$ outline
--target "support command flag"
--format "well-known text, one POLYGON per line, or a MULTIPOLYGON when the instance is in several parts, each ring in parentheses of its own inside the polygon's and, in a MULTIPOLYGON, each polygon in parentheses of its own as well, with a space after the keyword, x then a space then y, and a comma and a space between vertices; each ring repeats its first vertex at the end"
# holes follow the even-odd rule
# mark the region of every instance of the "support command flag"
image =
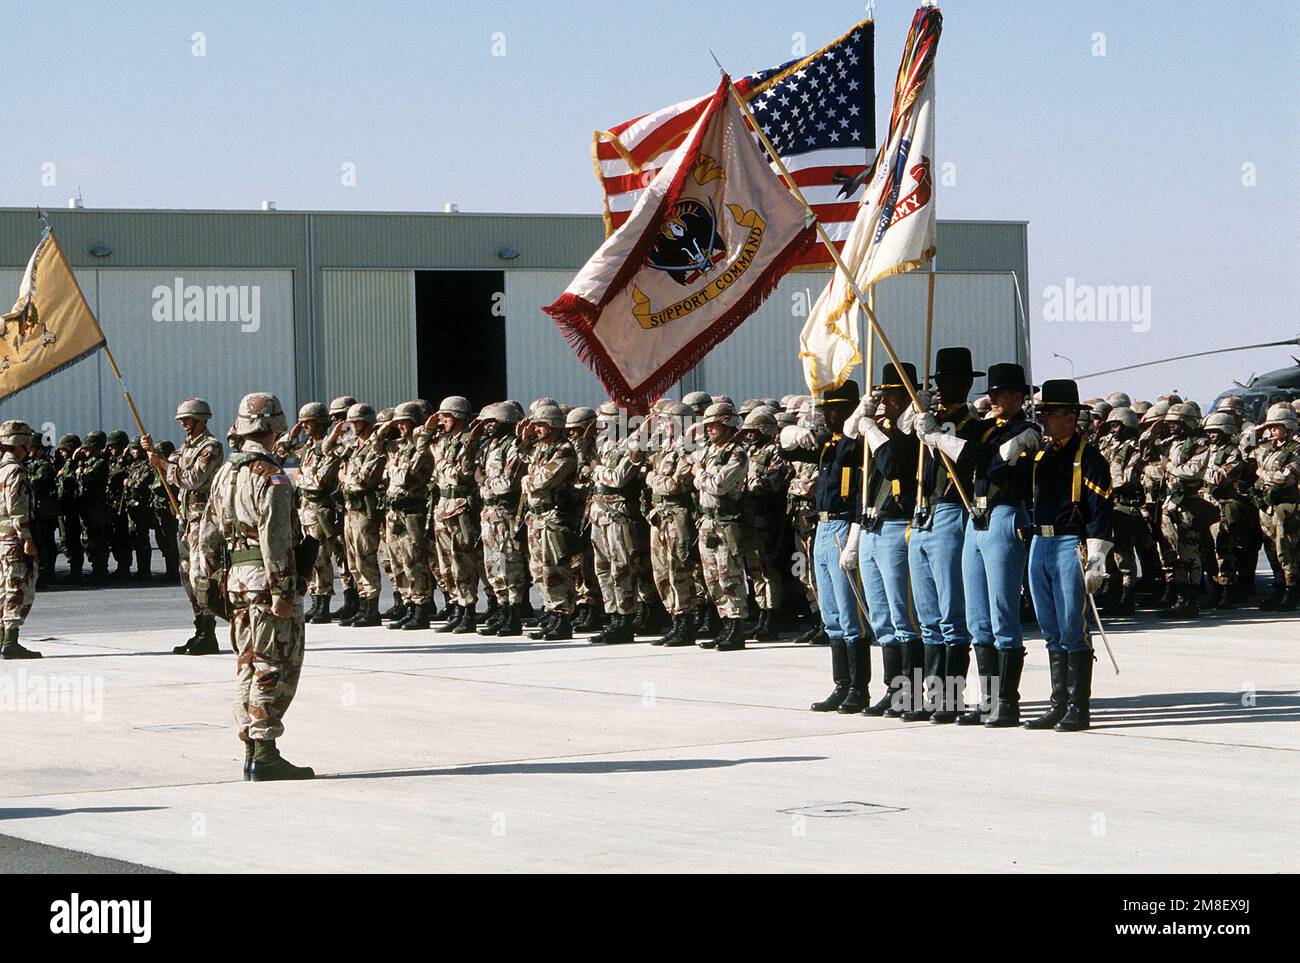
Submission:
POLYGON ((47 229, 28 262, 13 310, 0 317, 0 399, 7 397, 73 363, 105 344, 105 337, 83 295, 63 252, 52 231, 47 229))
POLYGON ((554 304, 544 308, 556 321, 582 361, 591 366, 614 400, 639 414, 728 335, 761 304, 783 274, 816 242, 804 209, 769 166, 730 94, 730 80, 725 77, 684 143, 644 191, 628 219, 601 246, 554 304))

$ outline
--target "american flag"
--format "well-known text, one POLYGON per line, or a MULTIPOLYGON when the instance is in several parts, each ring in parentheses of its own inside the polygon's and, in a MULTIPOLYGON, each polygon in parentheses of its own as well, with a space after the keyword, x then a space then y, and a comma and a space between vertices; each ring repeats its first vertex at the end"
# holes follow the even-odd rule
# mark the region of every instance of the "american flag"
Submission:
MULTIPOLYGON (((735 84, 834 242, 841 248, 857 212, 858 200, 844 194, 843 187, 867 168, 874 148, 873 22, 866 19, 840 38, 808 56, 741 78, 735 84)), ((676 104, 594 133, 593 161, 603 189, 607 235, 624 223, 643 191, 698 120, 711 97, 705 96, 676 104)), ((816 245, 796 266, 807 269, 832 265, 824 248, 816 245)))

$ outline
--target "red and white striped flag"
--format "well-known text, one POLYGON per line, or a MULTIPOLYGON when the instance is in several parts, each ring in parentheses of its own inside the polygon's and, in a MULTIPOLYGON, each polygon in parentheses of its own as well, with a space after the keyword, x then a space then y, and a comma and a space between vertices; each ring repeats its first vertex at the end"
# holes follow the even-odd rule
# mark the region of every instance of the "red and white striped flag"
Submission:
MULTIPOLYGON (((858 207, 849 183, 866 171, 874 141, 873 22, 867 19, 833 42, 809 55, 740 79, 735 84, 838 248, 843 245, 858 207)), ((607 237, 627 219, 641 195, 699 119, 712 97, 706 96, 684 101, 624 122, 594 135, 593 162, 603 190, 607 237)), ((813 246, 797 266, 807 269, 830 267, 830 256, 822 246, 813 246)))

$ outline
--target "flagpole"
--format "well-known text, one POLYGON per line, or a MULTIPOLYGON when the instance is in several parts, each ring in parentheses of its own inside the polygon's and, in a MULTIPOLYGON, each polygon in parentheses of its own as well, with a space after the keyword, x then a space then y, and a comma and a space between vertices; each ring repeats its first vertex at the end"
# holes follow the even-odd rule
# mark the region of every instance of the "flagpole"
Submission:
MULTIPOLYGON (((777 167, 789 189, 805 208, 807 216, 830 254, 836 266, 843 274, 849 287, 866 314, 872 329, 900 377, 912 403, 918 413, 923 411, 916 389, 907 378, 901 377, 904 371, 902 363, 851 272, 837 249, 760 125, 733 84, 729 84, 729 89, 734 99, 751 124, 772 161, 777 167)), ((973 512, 972 503, 949 456, 940 450, 940 455, 948 468, 952 481, 968 512, 973 512)))
MULTIPOLYGON (((874 389, 874 333, 859 331, 859 338, 866 341, 864 389, 864 397, 869 399, 874 389)), ((870 446, 863 441, 863 476, 861 482, 861 501, 864 514, 869 500, 868 490, 872 466, 872 454, 870 446)), ((874 305, 874 285, 868 288, 868 301, 874 305)), ((868 413, 872 418, 876 417, 874 408, 868 413)))
MULTIPOLYGON (((929 385, 931 373, 932 335, 935 283, 935 273, 933 267, 933 257, 929 265, 925 343, 923 388, 929 385)), ((920 509, 924 496, 924 485, 923 481, 927 447, 918 431, 917 436, 919 449, 917 473, 917 487, 916 506, 920 509)))
MULTIPOLYGON (((141 435, 148 435, 131 394, 127 389, 121 373, 105 339, 102 349, 118 381, 130 411, 141 435)), ((164 471, 155 464, 153 466, 162 484, 173 512, 179 520, 180 510, 173 492, 166 479, 164 471)))

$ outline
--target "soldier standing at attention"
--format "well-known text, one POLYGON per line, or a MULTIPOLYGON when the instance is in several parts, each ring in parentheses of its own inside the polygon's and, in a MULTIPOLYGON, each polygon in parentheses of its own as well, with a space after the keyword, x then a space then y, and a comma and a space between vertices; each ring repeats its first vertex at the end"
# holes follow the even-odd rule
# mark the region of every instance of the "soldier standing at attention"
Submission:
POLYGON ((395 407, 392 420, 382 429, 386 434, 399 434, 388 469, 387 508, 387 526, 394 580, 403 585, 406 612, 404 617, 389 623, 388 629, 421 630, 429 628, 429 608, 433 594, 433 581, 430 567, 427 508, 433 471, 432 434, 423 424, 422 407, 411 400, 395 407))
POLYGON ((616 436, 619 412, 614 402, 605 402, 596 411, 596 443, 590 467, 591 494, 587 509, 594 570, 603 608, 609 619, 607 627, 589 640, 592 644, 621 644, 635 641, 634 618, 637 608, 637 585, 633 555, 637 537, 636 524, 644 453, 638 439, 619 440, 616 436))
MULTIPOLYGON (((355 437, 347 436, 339 439, 331 454, 337 459, 336 480, 332 490, 332 506, 331 523, 337 534, 328 544, 331 550, 333 567, 338 573, 343 594, 343 602, 338 610, 328 614, 328 618, 318 617, 317 621, 325 622, 331 619, 340 623, 354 617, 359 609, 360 599, 348 560, 343 532, 346 508, 341 482, 348 458, 356 445, 355 437)), ((331 426, 342 423, 346 426, 348 412, 358 401, 350 396, 340 396, 333 399, 327 407, 331 426)), ((323 550, 327 543, 321 543, 323 550)))
MULTIPOLYGON (((796 571, 809 608, 810 626, 793 641, 800 643, 826 644, 828 640, 821 620, 813 558, 817 521, 816 498, 818 467, 813 461, 794 461, 792 465, 792 478, 787 489, 787 512, 794 538, 796 571)), ((783 416, 777 415, 782 429, 801 425, 811 427, 811 404, 800 401, 791 405, 783 416)))
MULTIPOLYGON (((165 568, 165 579, 168 584, 181 584, 179 548, 179 524, 162 479, 157 472, 151 470, 149 476, 149 487, 155 526, 155 542, 164 560, 165 568)), ((157 447, 158 454, 171 465, 177 459, 175 447, 170 441, 162 441, 157 447)), ((142 437, 140 450, 144 451, 142 437)), ((146 452, 145 464, 149 464, 146 452)))
POLYGON ((109 524, 107 500, 107 488, 110 463, 105 455, 106 435, 101 430, 89 432, 82 447, 74 456, 78 503, 84 553, 90 559, 92 583, 101 584, 108 580, 109 524))
POLYGON ((1019 724, 1019 686, 1025 654, 1020 616, 1020 600, 1027 554, 1023 533, 1031 523, 1027 507, 1034 454, 1042 447, 1041 433, 1025 415, 1024 403, 1031 390, 1019 363, 991 364, 987 377, 992 416, 984 421, 974 459, 973 510, 963 541, 963 578, 966 595, 966 618, 975 651, 983 692, 983 704, 960 717, 957 724, 1008 727, 1019 724))
POLYGON ((215 634, 215 617, 206 605, 207 586, 190 577, 191 557, 198 534, 198 525, 207 502, 212 481, 222 462, 223 446, 207 429, 212 414, 210 406, 202 398, 184 400, 178 407, 175 419, 180 422, 187 437, 178 451, 175 463, 171 464, 158 453, 149 434, 142 435, 141 444, 152 465, 165 473, 176 491, 179 506, 180 565, 181 581, 194 612, 195 634, 183 644, 172 649, 175 654, 215 654, 219 649, 215 634))
POLYGON ((578 468, 570 485, 570 493, 578 509, 578 517, 582 520, 578 534, 581 550, 573 559, 576 600, 572 627, 575 632, 595 631, 601 629, 607 614, 603 606, 601 589, 596 575, 593 539, 589 519, 589 510, 593 491, 592 472, 597 456, 597 415, 595 409, 579 406, 566 412, 566 434, 578 458, 578 468))
POLYGON ((1025 724, 1025 728, 1077 731, 1089 728, 1091 680, 1094 656, 1086 625, 1087 595, 1097 592, 1104 583, 1106 558, 1110 550, 1111 496, 1109 465, 1079 426, 1078 385, 1070 379, 1045 381, 1037 407, 1046 443, 1033 459, 1031 504, 1034 535, 1028 555, 1031 594, 1048 653, 1051 681, 1051 699, 1048 711, 1025 724))
POLYGON ((468 426, 471 410, 468 400, 460 396, 449 396, 443 400, 436 415, 431 416, 426 424, 428 431, 441 430, 433 442, 433 469, 438 498, 433 515, 433 532, 438 560, 438 568, 444 579, 443 586, 451 603, 441 629, 458 633, 473 633, 478 625, 476 613, 478 586, 482 566, 479 554, 479 533, 477 507, 474 503, 477 493, 468 426))
POLYGON ((37 444, 38 439, 34 431, 23 421, 9 420, 0 424, 0 591, 0 660, 40 658, 40 653, 25 648, 18 641, 20 628, 31 609, 35 595, 38 549, 32 533, 33 496, 24 461, 37 444))
POLYGON ((376 412, 369 404, 357 403, 348 408, 346 421, 336 423, 323 442, 323 452, 327 457, 341 456, 347 447, 343 440, 344 429, 351 426, 355 439, 341 470, 340 489, 345 502, 344 537, 348 566, 354 578, 359 597, 358 609, 352 617, 340 620, 338 624, 345 627, 372 627, 382 624, 378 610, 381 581, 378 553, 382 517, 378 500, 387 453, 384 439, 375 431, 376 412))
POLYGON ((157 527, 152 506, 151 482, 156 475, 144 454, 138 437, 127 449, 126 458, 128 469, 124 484, 123 502, 127 516, 127 527, 129 542, 136 566, 135 579, 148 582, 152 575, 152 552, 149 541, 150 532, 157 527))
POLYGON ((55 454, 60 540, 69 564, 68 584, 80 584, 83 579, 84 557, 82 541, 76 477, 77 463, 73 455, 82 447, 82 441, 76 434, 66 434, 60 440, 55 454))
POLYGON ((1107 417, 1106 430, 1098 447, 1110 464, 1113 511, 1112 516, 1112 540, 1115 546, 1112 553, 1121 582, 1117 592, 1112 590, 1109 597, 1114 601, 1106 609, 1108 615, 1133 615, 1136 606, 1138 547, 1148 552, 1154 548, 1142 511, 1142 467, 1140 445, 1138 439, 1139 415, 1129 407, 1115 407, 1107 417))
POLYGON ((1294 409, 1285 403, 1271 405, 1259 429, 1262 440, 1256 452, 1258 467, 1255 492, 1265 549, 1275 573, 1282 575, 1276 579, 1273 594, 1259 604, 1262 611, 1291 611, 1296 610, 1300 583, 1300 446, 1297 437, 1297 418, 1294 409))
POLYGON ((284 733, 283 719, 296 693, 303 659, 305 627, 303 612, 304 582, 297 573, 301 538, 292 484, 272 451, 286 424, 280 401, 272 394, 254 393, 242 398, 235 427, 243 443, 229 461, 229 470, 203 527, 203 553, 206 571, 214 571, 212 557, 223 542, 229 556, 226 592, 231 608, 231 632, 238 655, 235 715, 239 737, 245 747, 244 779, 259 781, 314 778, 312 768, 291 765, 279 752, 275 741, 284 733))
POLYGON ((1165 498, 1161 507, 1161 523, 1164 540, 1170 548, 1173 565, 1172 578, 1176 598, 1172 607, 1161 614, 1165 618, 1193 617, 1198 614, 1202 575, 1201 543, 1205 518, 1210 508, 1198 495, 1204 483, 1205 441, 1199 434, 1199 420, 1186 402, 1171 406, 1165 418, 1170 440, 1164 467, 1165 481, 1165 498))
POLYGON ((670 402, 661 407, 657 417, 661 445, 651 457, 646 482, 651 503, 646 517, 650 525, 652 574, 661 600, 672 618, 672 626, 665 635, 650 644, 678 647, 696 643, 696 608, 702 600, 697 593, 695 556, 697 552, 692 521, 693 464, 686 446, 683 426, 695 411, 684 403, 670 402))
POLYGON ((130 468, 130 460, 128 456, 129 438, 124 431, 116 430, 107 434, 107 452, 109 463, 107 494, 109 537, 110 550, 116 564, 111 576, 114 580, 126 580, 130 575, 133 548, 126 502, 127 498, 126 486, 130 468))
POLYGON ((1249 538, 1245 522, 1251 507, 1245 497, 1246 461, 1238 445, 1236 422, 1228 412, 1216 411, 1207 418, 1204 425, 1207 441, 1204 475, 1204 498, 1217 512, 1217 519, 1211 522, 1211 538, 1217 563, 1213 603, 1220 610, 1233 608, 1239 595, 1238 584, 1242 576, 1237 570, 1241 543, 1249 538))
POLYGON ((727 402, 715 402, 706 409, 702 424, 709 440, 694 467, 694 486, 699 495, 700 511, 698 542, 705 584, 711 600, 723 622, 722 630, 715 639, 701 640, 701 647, 729 651, 745 648, 745 622, 748 612, 743 554, 744 548, 740 502, 748 475, 748 454, 735 438, 739 422, 733 406, 727 402))
POLYGON ((530 418, 520 422, 521 446, 527 453, 528 470, 522 481, 528 512, 527 533, 531 574, 541 593, 545 613, 537 631, 528 633, 531 639, 559 641, 572 639, 571 619, 575 604, 575 588, 572 556, 579 551, 576 528, 578 521, 572 496, 567 490, 578 468, 577 457, 571 444, 564 436, 565 415, 557 405, 538 405, 530 418), (523 439, 522 432, 528 432, 532 437, 523 439))
POLYGON ((748 468, 742 503, 742 512, 749 543, 744 556, 744 565, 751 582, 759 614, 754 631, 755 640, 761 642, 775 641, 777 637, 776 615, 782 600, 784 582, 782 567, 777 555, 784 519, 786 492, 792 478, 792 467, 781 455, 775 440, 777 426, 773 411, 760 405, 747 415, 741 427, 740 436, 747 452, 748 468))
POLYGON ((37 435, 33 440, 25 465, 29 478, 33 497, 32 536, 38 550, 36 590, 40 590, 52 581, 57 553, 56 533, 58 529, 59 515, 56 469, 48 454, 48 449, 41 437, 37 435))
POLYGON ((480 635, 505 637, 522 635, 522 622, 528 593, 526 548, 515 537, 521 521, 521 481, 525 466, 513 431, 521 419, 519 411, 507 403, 495 403, 484 408, 473 431, 482 431, 487 437, 479 444, 477 456, 482 478, 480 489, 482 504, 480 515, 485 574, 498 600, 498 611, 479 631, 480 635))
POLYGON ((342 535, 335 514, 334 499, 341 459, 338 455, 325 456, 323 445, 330 419, 327 407, 319 402, 310 402, 300 408, 297 421, 277 446, 298 459, 299 515, 303 534, 317 539, 318 548, 308 587, 312 602, 304 617, 307 622, 323 624, 331 621, 330 600, 333 594, 334 560, 343 554, 342 535))

